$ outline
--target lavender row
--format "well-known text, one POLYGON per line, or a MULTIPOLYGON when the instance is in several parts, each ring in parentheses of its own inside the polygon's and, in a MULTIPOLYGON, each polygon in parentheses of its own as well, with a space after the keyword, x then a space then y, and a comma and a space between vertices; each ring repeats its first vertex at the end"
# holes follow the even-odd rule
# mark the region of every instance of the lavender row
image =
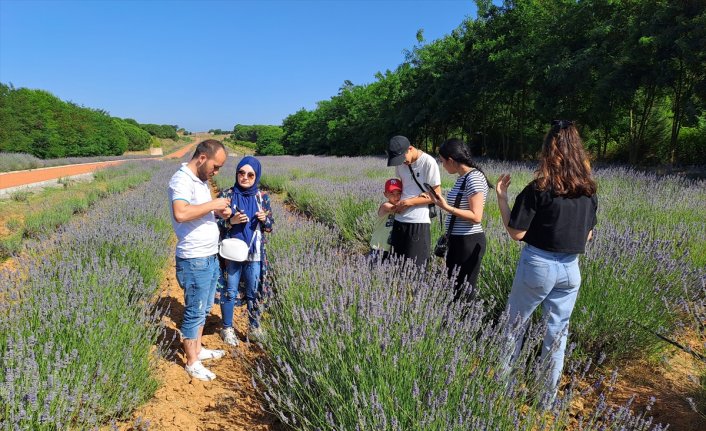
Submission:
POLYGON ((25 212, 24 217, 12 217, 6 221, 7 232, 0 240, 0 260, 20 252, 24 238, 42 238, 54 232, 58 226, 66 223, 77 214, 85 213, 91 206, 114 194, 136 187, 150 178, 152 174, 152 166, 148 163, 132 162, 98 171, 94 175, 94 180, 90 183, 67 184, 64 189, 51 189, 42 191, 37 195, 31 197, 26 196, 15 204, 16 212, 25 212))
POLYGON ((159 320, 164 311, 154 301, 165 266, 172 253, 168 206, 163 196, 164 186, 175 166, 151 164, 145 167, 155 171, 152 180, 133 190, 115 197, 62 227, 56 234, 28 242, 13 268, 0 271, 0 355, 0 421, 3 429, 93 429, 113 418, 120 418, 153 395, 158 383, 152 375, 155 345, 161 332, 159 320))
POLYGON ((351 252, 340 240, 341 233, 337 228, 289 214, 284 208, 275 207, 282 222, 272 236, 270 247, 276 294, 264 321, 268 359, 256 363, 253 383, 265 399, 266 407, 294 430, 341 430, 370 429, 403 430, 533 429, 556 430, 568 428, 586 429, 664 430, 646 417, 633 414, 627 406, 612 409, 602 393, 595 408, 574 419, 570 410, 571 400, 577 393, 576 381, 585 380, 589 364, 574 363, 568 368, 566 388, 553 403, 541 397, 541 365, 530 359, 541 341, 541 325, 533 328, 512 373, 507 373, 502 365, 510 350, 505 316, 491 316, 492 305, 480 301, 465 307, 451 303, 451 287, 437 262, 426 273, 396 261, 382 265, 351 252))

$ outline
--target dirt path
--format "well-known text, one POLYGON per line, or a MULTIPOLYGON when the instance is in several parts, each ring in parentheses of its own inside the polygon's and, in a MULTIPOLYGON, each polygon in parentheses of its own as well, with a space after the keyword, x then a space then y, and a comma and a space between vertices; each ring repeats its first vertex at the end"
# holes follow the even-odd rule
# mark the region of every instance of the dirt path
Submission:
POLYGON ((107 167, 117 165, 123 163, 128 160, 140 160, 138 159, 127 159, 125 160, 119 160, 71 165, 35 169, 3 173, 0 173, 0 189, 2 189, 45 181, 55 179, 88 173, 107 167))
MULTIPOLYGON (((132 414, 132 420, 117 425, 119 430, 136 431, 135 420, 149 421, 149 430, 162 430, 217 431, 223 430, 276 431, 282 429, 279 420, 261 409, 258 396, 254 389, 248 364, 265 354, 256 344, 245 341, 248 324, 246 306, 236 307, 234 315, 234 328, 241 343, 235 347, 225 344, 220 337, 221 319, 220 306, 214 305, 204 327, 202 344, 209 349, 222 349, 229 353, 225 358, 204 363, 217 377, 214 381, 204 382, 189 377, 184 369, 186 359, 182 349, 178 331, 184 311, 183 291, 176 280, 175 265, 170 263, 159 301, 160 308, 168 306, 169 312, 163 318, 165 331, 162 342, 171 341, 164 359, 159 359, 157 377, 163 382, 154 397, 132 414)), ((216 196, 218 192, 215 183, 211 182, 212 196, 216 196)), ((193 144, 182 149, 183 155, 189 151, 193 144)))
POLYGON ((204 328, 204 345, 210 349, 225 349, 229 355, 219 360, 204 363, 217 375, 216 381, 204 382, 189 377, 184 370, 185 359, 178 336, 178 330, 183 312, 183 293, 176 280, 173 264, 168 271, 159 305, 169 305, 169 314, 162 319, 166 327, 165 340, 173 340, 165 359, 160 359, 156 376, 162 381, 162 385, 151 400, 133 412, 131 420, 116 424, 119 430, 137 430, 134 426, 136 420, 149 421, 149 430, 180 430, 209 431, 232 430, 275 431, 280 429, 278 420, 262 410, 251 382, 251 377, 245 361, 252 361, 265 353, 259 347, 244 341, 247 328, 247 318, 245 307, 235 308, 234 326, 241 343, 236 347, 231 347, 223 343, 218 333, 220 326, 220 307, 214 306, 204 328))
POLYGON ((184 156, 188 153, 193 150, 198 140, 194 142, 193 142, 170 154, 163 156, 162 159, 175 159, 180 158, 184 156))

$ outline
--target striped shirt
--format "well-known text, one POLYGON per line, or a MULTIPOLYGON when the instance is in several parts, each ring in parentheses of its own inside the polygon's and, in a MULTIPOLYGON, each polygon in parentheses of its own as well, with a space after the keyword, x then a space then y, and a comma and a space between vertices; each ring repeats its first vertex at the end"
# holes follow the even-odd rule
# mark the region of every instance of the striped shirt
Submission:
MULTIPOLYGON (((483 202, 485 204, 489 188, 485 176, 479 171, 474 169, 465 175, 459 177, 453 187, 448 193, 446 198, 449 205, 454 206, 455 201, 465 177, 468 176, 463 195, 460 201, 458 208, 462 210, 470 210, 469 202, 469 198, 477 193, 483 193, 483 202)), ((482 225, 473 223, 468 220, 456 217, 451 235, 468 235, 483 232, 482 225)), ((445 222, 445 230, 448 231, 451 216, 447 216, 445 222)))

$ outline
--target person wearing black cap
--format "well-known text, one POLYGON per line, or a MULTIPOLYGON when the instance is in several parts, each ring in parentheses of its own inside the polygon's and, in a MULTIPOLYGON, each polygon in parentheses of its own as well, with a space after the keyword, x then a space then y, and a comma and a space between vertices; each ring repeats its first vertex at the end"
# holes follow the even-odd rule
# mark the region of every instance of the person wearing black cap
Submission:
POLYGON ((439 193, 441 181, 439 168, 434 158, 413 146, 405 136, 393 136, 389 143, 387 152, 388 158, 387 166, 396 166, 396 176, 402 180, 402 196, 400 202, 394 207, 395 219, 393 223, 391 238, 392 253, 411 259, 418 265, 424 265, 430 256, 431 242, 430 218, 428 205, 432 202, 423 189, 421 184, 428 183, 439 193))

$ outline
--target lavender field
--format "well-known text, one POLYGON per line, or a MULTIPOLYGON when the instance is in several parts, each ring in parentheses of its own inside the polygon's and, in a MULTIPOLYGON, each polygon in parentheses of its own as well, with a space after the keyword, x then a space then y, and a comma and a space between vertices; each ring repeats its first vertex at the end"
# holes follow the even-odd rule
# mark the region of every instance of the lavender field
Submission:
MULTIPOLYGON (((288 205, 275 205, 276 227, 269 246, 275 295, 264 317, 266 360, 252 365, 253 383, 263 397, 264 407, 292 429, 311 430, 625 429, 660 430, 667 425, 652 422, 647 411, 612 403, 609 395, 618 375, 601 376, 599 364, 615 364, 660 354, 668 346, 642 326, 688 345, 703 354, 706 280, 706 183, 670 177, 660 178, 623 169, 598 170, 600 205, 595 239, 582 260, 583 283, 572 322, 571 351, 561 393, 553 402, 540 396, 542 366, 535 358, 541 330, 540 318, 510 374, 498 365, 509 349, 502 313, 521 248, 502 231, 494 195, 488 198, 484 223, 489 242, 481 273, 479 300, 466 309, 450 303, 441 261, 432 262, 427 272, 414 271, 397 262, 372 264, 363 258, 385 179, 394 175, 381 158, 282 157, 263 157, 263 186, 281 195, 288 205), (575 411, 575 398, 595 399, 589 408, 575 411)), ((25 241, 21 257, 0 271, 0 429, 92 429, 126 415, 152 396, 159 383, 153 378, 162 311, 155 302, 157 287, 174 254, 165 187, 177 164, 165 164, 154 170, 151 180, 96 207, 58 229, 49 239, 25 241)), ((532 177, 532 166, 489 162, 482 165, 492 182, 501 171, 513 173, 513 195, 532 177)), ((706 375, 696 367, 692 378, 701 382, 700 392, 684 394, 698 411, 705 412, 706 375)), ((232 186, 235 160, 230 160, 216 179, 220 188, 232 186)), ((442 189, 448 190, 454 179, 444 173, 442 189)))
MULTIPOLYGON (((289 278, 276 280, 285 292, 271 314, 274 360, 281 365, 278 374, 263 377, 266 382, 279 382, 283 392, 266 392, 274 407, 302 429, 330 428, 341 429, 399 428, 408 429, 415 421, 397 415, 404 404, 413 419, 421 401, 404 400, 410 393, 418 394, 413 373, 404 372, 398 361, 411 361, 411 370, 435 357, 446 358, 416 382, 428 381, 433 374, 445 382, 422 392, 431 412, 449 400, 449 370, 457 371, 459 354, 478 367, 494 363, 492 355, 484 359, 477 349, 490 329, 480 323, 498 319, 508 294, 521 245, 509 240, 502 229, 494 196, 488 199, 484 224, 489 239, 480 279, 481 303, 473 329, 452 328, 450 337, 442 333, 427 313, 439 318, 451 310, 423 299, 419 318, 409 309, 398 309, 407 301, 414 302, 426 287, 437 293, 446 291, 437 274, 420 280, 396 267, 369 271, 360 257, 370 234, 376 208, 382 200, 382 183, 395 173, 379 158, 328 158, 307 156, 264 158, 263 183, 274 190, 285 192, 289 202, 322 224, 321 232, 293 234, 303 250, 282 250, 283 265, 276 264, 278 277, 287 271, 289 278), (406 339, 412 334, 433 336, 432 346, 443 350, 430 352, 406 339), (373 374, 363 390, 357 384, 362 378, 357 370, 366 370, 373 374), (360 417, 361 409, 378 408, 378 416, 360 417), (329 377, 343 369, 348 371, 347 377, 329 377), (341 338, 352 327, 356 328, 350 340, 341 338), (321 395, 341 402, 321 403, 321 395), (458 351, 475 339, 471 350, 458 351), (374 353, 360 348, 361 339, 374 353), (305 393, 313 399, 301 405, 305 393), (306 423, 318 414, 319 423, 306 423), (415 329, 415 320, 426 324, 415 329), (336 241, 344 238, 344 250, 336 241), (320 242, 335 244, 334 250, 320 242), (315 343, 327 339, 323 347, 315 343), (339 392, 347 384, 347 393, 339 392), (304 272, 303 280, 295 276, 304 272)), ((653 357, 667 347, 653 332, 681 341, 681 337, 699 340, 689 346, 703 355, 706 339, 703 333, 706 250, 706 183, 671 177, 662 178, 621 168, 598 170, 600 206, 595 238, 582 261, 583 282, 570 333, 575 360, 613 363, 653 357)), ((482 420, 488 429, 510 429, 510 422, 494 422, 498 417, 459 413, 458 406, 468 406, 468 392, 490 396, 492 392, 464 387, 458 390, 456 401, 444 409, 450 418, 470 420, 451 427, 444 419, 432 419, 419 429, 465 429, 474 420, 482 420)), ((512 172, 514 195, 532 178, 532 166, 490 162, 482 165, 492 182, 500 172, 512 172)), ((694 409, 704 412, 704 369, 694 368, 692 379, 701 381, 699 393, 684 394, 694 409)), ((444 175, 441 188, 448 190, 454 179, 444 175)), ((504 421, 518 416, 510 410, 501 415, 504 421)), ((218 180, 226 185, 231 175, 224 173, 218 180)), ((546 426, 529 421, 521 427, 546 426)), ((531 388, 527 381, 511 387, 531 388)))

